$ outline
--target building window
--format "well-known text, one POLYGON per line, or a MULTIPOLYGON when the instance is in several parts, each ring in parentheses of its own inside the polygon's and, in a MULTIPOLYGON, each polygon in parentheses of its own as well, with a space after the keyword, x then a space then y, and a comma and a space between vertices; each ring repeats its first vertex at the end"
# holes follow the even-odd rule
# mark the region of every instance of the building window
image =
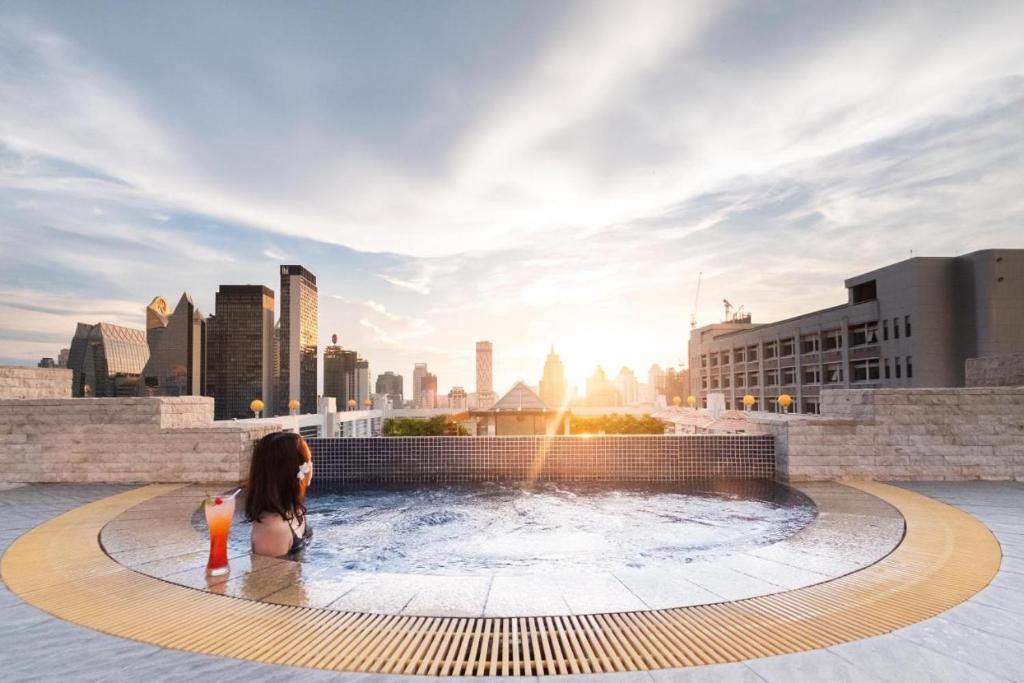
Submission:
POLYGON ((855 382, 874 381, 879 379, 879 359, 870 359, 868 360, 858 361, 851 364, 851 380, 855 382))
POLYGON ((888 359, 885 359, 884 364, 884 378, 889 381, 891 375, 890 370, 890 364, 888 359))
POLYGON ((889 336, 889 324, 886 318, 882 323, 883 340, 888 342, 889 336))
POLYGON ((773 369, 765 370, 765 380, 767 386, 778 386, 778 371, 773 369))
MULTIPOLYGON (((911 336, 911 325, 910 316, 906 315, 904 318, 904 329, 906 338, 911 336)), ((909 372, 908 375, 909 377, 909 372)))
POLYGON ((895 376, 897 379, 901 378, 901 363, 898 357, 895 360, 895 376))
POLYGON ((782 378, 782 386, 792 386, 796 384, 796 373, 795 368, 789 367, 785 368, 782 368, 781 372, 782 378))
POLYGON ((747 348, 747 358, 748 362, 757 361, 758 359, 758 346, 751 346, 747 348))
POLYGON ((803 368, 802 377, 802 383, 806 385, 813 385, 820 384, 820 379, 821 375, 819 366, 814 366, 812 367, 807 367, 803 368))
POLYGON ((730 361, 730 352, 727 350, 721 352, 720 357, 721 355, 721 365, 728 365, 730 361))
POLYGON ((842 334, 841 330, 833 330, 825 333, 824 343, 823 346, 825 351, 830 351, 840 349, 842 346, 842 334))
POLYGON ((803 399, 801 410, 801 412, 808 414, 820 414, 820 405, 818 399, 812 398, 803 399))
POLYGON ((876 299, 877 295, 877 288, 875 279, 853 286, 852 289, 852 303, 856 304, 876 299))
POLYGON ((744 387, 745 377, 743 373, 736 373, 734 378, 735 386, 738 387, 744 387))
POLYGON ((816 335, 802 337, 801 342, 801 350, 803 354, 816 353, 820 350, 820 338, 816 335))
POLYGON ((748 375, 748 387, 759 387, 759 376, 757 372, 749 372, 748 375))
POLYGON ((708 383, 708 379, 706 376, 702 376, 701 379, 701 388, 703 389, 707 389, 708 383))
POLYGON ((744 353, 745 349, 743 348, 733 349, 733 359, 734 363, 740 363, 744 362, 744 353))
POLYGON ((768 410, 772 412, 777 412, 778 410, 777 397, 769 397, 767 400, 768 410))
POLYGON ((711 389, 715 389, 719 388, 719 381, 717 377, 712 377, 711 380, 711 389))
POLYGON ((867 323, 865 324, 853 326, 849 328, 850 342, 851 347, 874 344, 878 344, 877 323, 867 323))
POLYGON ((700 358, 701 367, 706 369, 708 362, 707 356, 706 354, 702 354, 700 358))
POLYGON ((788 338, 790 339, 785 339, 780 342, 780 357, 788 357, 794 355, 794 342, 792 338, 788 338))
MULTIPOLYGON (((907 378, 913 378, 913 370, 912 357, 907 355, 906 360, 906 374, 907 378)), ((909 330, 909 326, 907 329, 909 330)))
POLYGON ((717 367, 718 363, 718 354, 716 353, 711 353, 710 355, 709 353, 710 363, 710 367, 717 367))
POLYGON ((843 370, 841 364, 832 364, 825 366, 825 384, 841 384, 843 381, 843 370))
POLYGON ((721 384, 722 388, 730 388, 730 376, 726 375, 722 377, 721 384))
POLYGON ((777 353, 777 342, 773 342, 769 342, 764 345, 765 355, 764 353, 765 359, 770 359, 776 357, 777 353))
POLYGON ((894 339, 899 339, 900 337, 899 318, 893 318, 893 335, 894 339))

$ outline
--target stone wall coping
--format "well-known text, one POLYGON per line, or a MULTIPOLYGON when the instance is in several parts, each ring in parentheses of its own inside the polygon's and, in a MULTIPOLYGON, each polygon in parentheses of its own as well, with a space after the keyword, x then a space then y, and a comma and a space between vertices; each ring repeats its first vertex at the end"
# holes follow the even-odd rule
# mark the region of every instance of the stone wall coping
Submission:
POLYGON ((68 406, 72 405, 107 406, 123 405, 130 406, 146 405, 155 406, 163 404, 168 405, 213 405, 213 397, 191 396, 182 397, 110 397, 98 398, 94 397, 82 398, 51 398, 29 399, 0 399, 0 405, 41 406, 68 406))

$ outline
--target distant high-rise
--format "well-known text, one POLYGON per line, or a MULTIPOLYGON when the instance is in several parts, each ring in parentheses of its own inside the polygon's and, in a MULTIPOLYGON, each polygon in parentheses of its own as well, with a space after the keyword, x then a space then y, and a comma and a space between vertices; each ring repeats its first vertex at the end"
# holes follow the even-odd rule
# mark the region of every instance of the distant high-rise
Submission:
POLYGON ((626 367, 622 367, 612 384, 622 400, 622 405, 634 405, 639 402, 639 387, 638 382, 632 370, 626 367))
POLYGON ((70 353, 70 349, 66 348, 62 348, 59 352, 57 360, 57 367, 64 368, 68 367, 69 357, 70 353))
POLYGON ((336 405, 339 410, 347 410, 349 399, 356 400, 356 369, 357 355, 355 351, 343 349, 337 342, 337 335, 332 335, 332 344, 325 348, 324 357, 324 374, 323 395, 336 398, 336 405))
POLYGON ((488 409, 494 404, 497 398, 493 390, 493 347, 490 341, 477 341, 476 346, 476 383, 477 405, 478 409, 488 409))
POLYGON ((413 378, 413 407, 418 408, 423 407, 422 392, 422 381, 424 377, 428 372, 426 363, 416 363, 414 367, 413 378))
POLYGON ((658 396, 665 394, 665 384, 666 376, 664 371, 659 364, 652 364, 648 372, 648 383, 649 401, 656 402, 658 396))
POLYGON ((279 351, 280 369, 277 391, 278 397, 277 408, 278 414, 287 414, 290 400, 295 399, 300 402, 299 413, 317 413, 318 347, 318 293, 315 276, 300 265, 282 265, 280 269, 281 278, 280 345, 279 351))
POLYGON ((622 404, 621 397, 609 381, 602 367, 599 364, 591 376, 587 379, 586 402, 588 406, 598 406, 605 407, 618 406, 622 404))
POLYGON ((552 409, 557 410, 566 405, 567 393, 567 385, 563 363, 552 347, 545 361, 543 375, 539 383, 539 394, 544 403, 552 409))
POLYGON ((215 314, 208 319, 206 393, 215 398, 215 418, 220 420, 252 417, 250 402, 259 398, 264 404, 264 417, 273 414, 274 398, 273 352, 274 346, 274 292, 265 286, 255 285, 221 285, 215 299, 215 314))
POLYGON ((421 381, 421 408, 437 408, 437 378, 434 374, 427 372, 423 377, 421 381))
POLYGON ((355 378, 357 407, 361 410, 366 408, 370 399, 369 372, 369 365, 367 360, 358 357, 355 366, 355 378))
POLYGON ((401 408, 404 400, 403 393, 403 377, 391 371, 388 371, 377 376, 375 388, 375 393, 386 396, 393 408, 401 408))
POLYGON ((106 323, 91 324, 79 323, 69 351, 68 367, 72 370, 72 396, 112 397, 136 395, 139 377, 149 358, 149 352, 144 331, 106 323))
POLYGON ((50 357, 42 357, 36 367, 43 368, 54 368, 58 367, 54 358, 50 357))
POLYGON ((455 410, 466 410, 468 406, 467 401, 467 394, 464 388, 455 385, 448 393, 448 407, 455 410))
POLYGON ((206 322, 188 294, 184 293, 173 312, 169 314, 166 302, 162 297, 155 297, 146 309, 147 327, 147 342, 150 352, 149 359, 142 373, 142 380, 139 386, 139 394, 145 396, 167 396, 202 395, 206 362, 206 322))

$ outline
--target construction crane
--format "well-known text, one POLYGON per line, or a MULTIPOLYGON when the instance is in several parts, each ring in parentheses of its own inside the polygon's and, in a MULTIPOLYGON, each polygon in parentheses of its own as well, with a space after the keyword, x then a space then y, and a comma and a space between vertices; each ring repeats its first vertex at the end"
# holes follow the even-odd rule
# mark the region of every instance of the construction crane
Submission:
POLYGON ((702 271, 700 271, 698 277, 695 298, 693 307, 690 318, 690 328, 693 329, 697 326, 696 315, 701 285, 702 275, 702 271))

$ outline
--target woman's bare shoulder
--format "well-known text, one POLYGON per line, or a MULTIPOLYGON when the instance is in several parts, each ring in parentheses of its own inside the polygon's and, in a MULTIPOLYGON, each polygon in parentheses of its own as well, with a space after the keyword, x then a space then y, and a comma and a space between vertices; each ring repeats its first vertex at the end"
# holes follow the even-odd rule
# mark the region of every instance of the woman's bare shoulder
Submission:
POLYGON ((287 521, 277 514, 264 513, 258 522, 254 522, 252 526, 252 541, 253 551, 258 554, 276 556, 286 554, 290 548, 292 539, 291 528, 287 521))

